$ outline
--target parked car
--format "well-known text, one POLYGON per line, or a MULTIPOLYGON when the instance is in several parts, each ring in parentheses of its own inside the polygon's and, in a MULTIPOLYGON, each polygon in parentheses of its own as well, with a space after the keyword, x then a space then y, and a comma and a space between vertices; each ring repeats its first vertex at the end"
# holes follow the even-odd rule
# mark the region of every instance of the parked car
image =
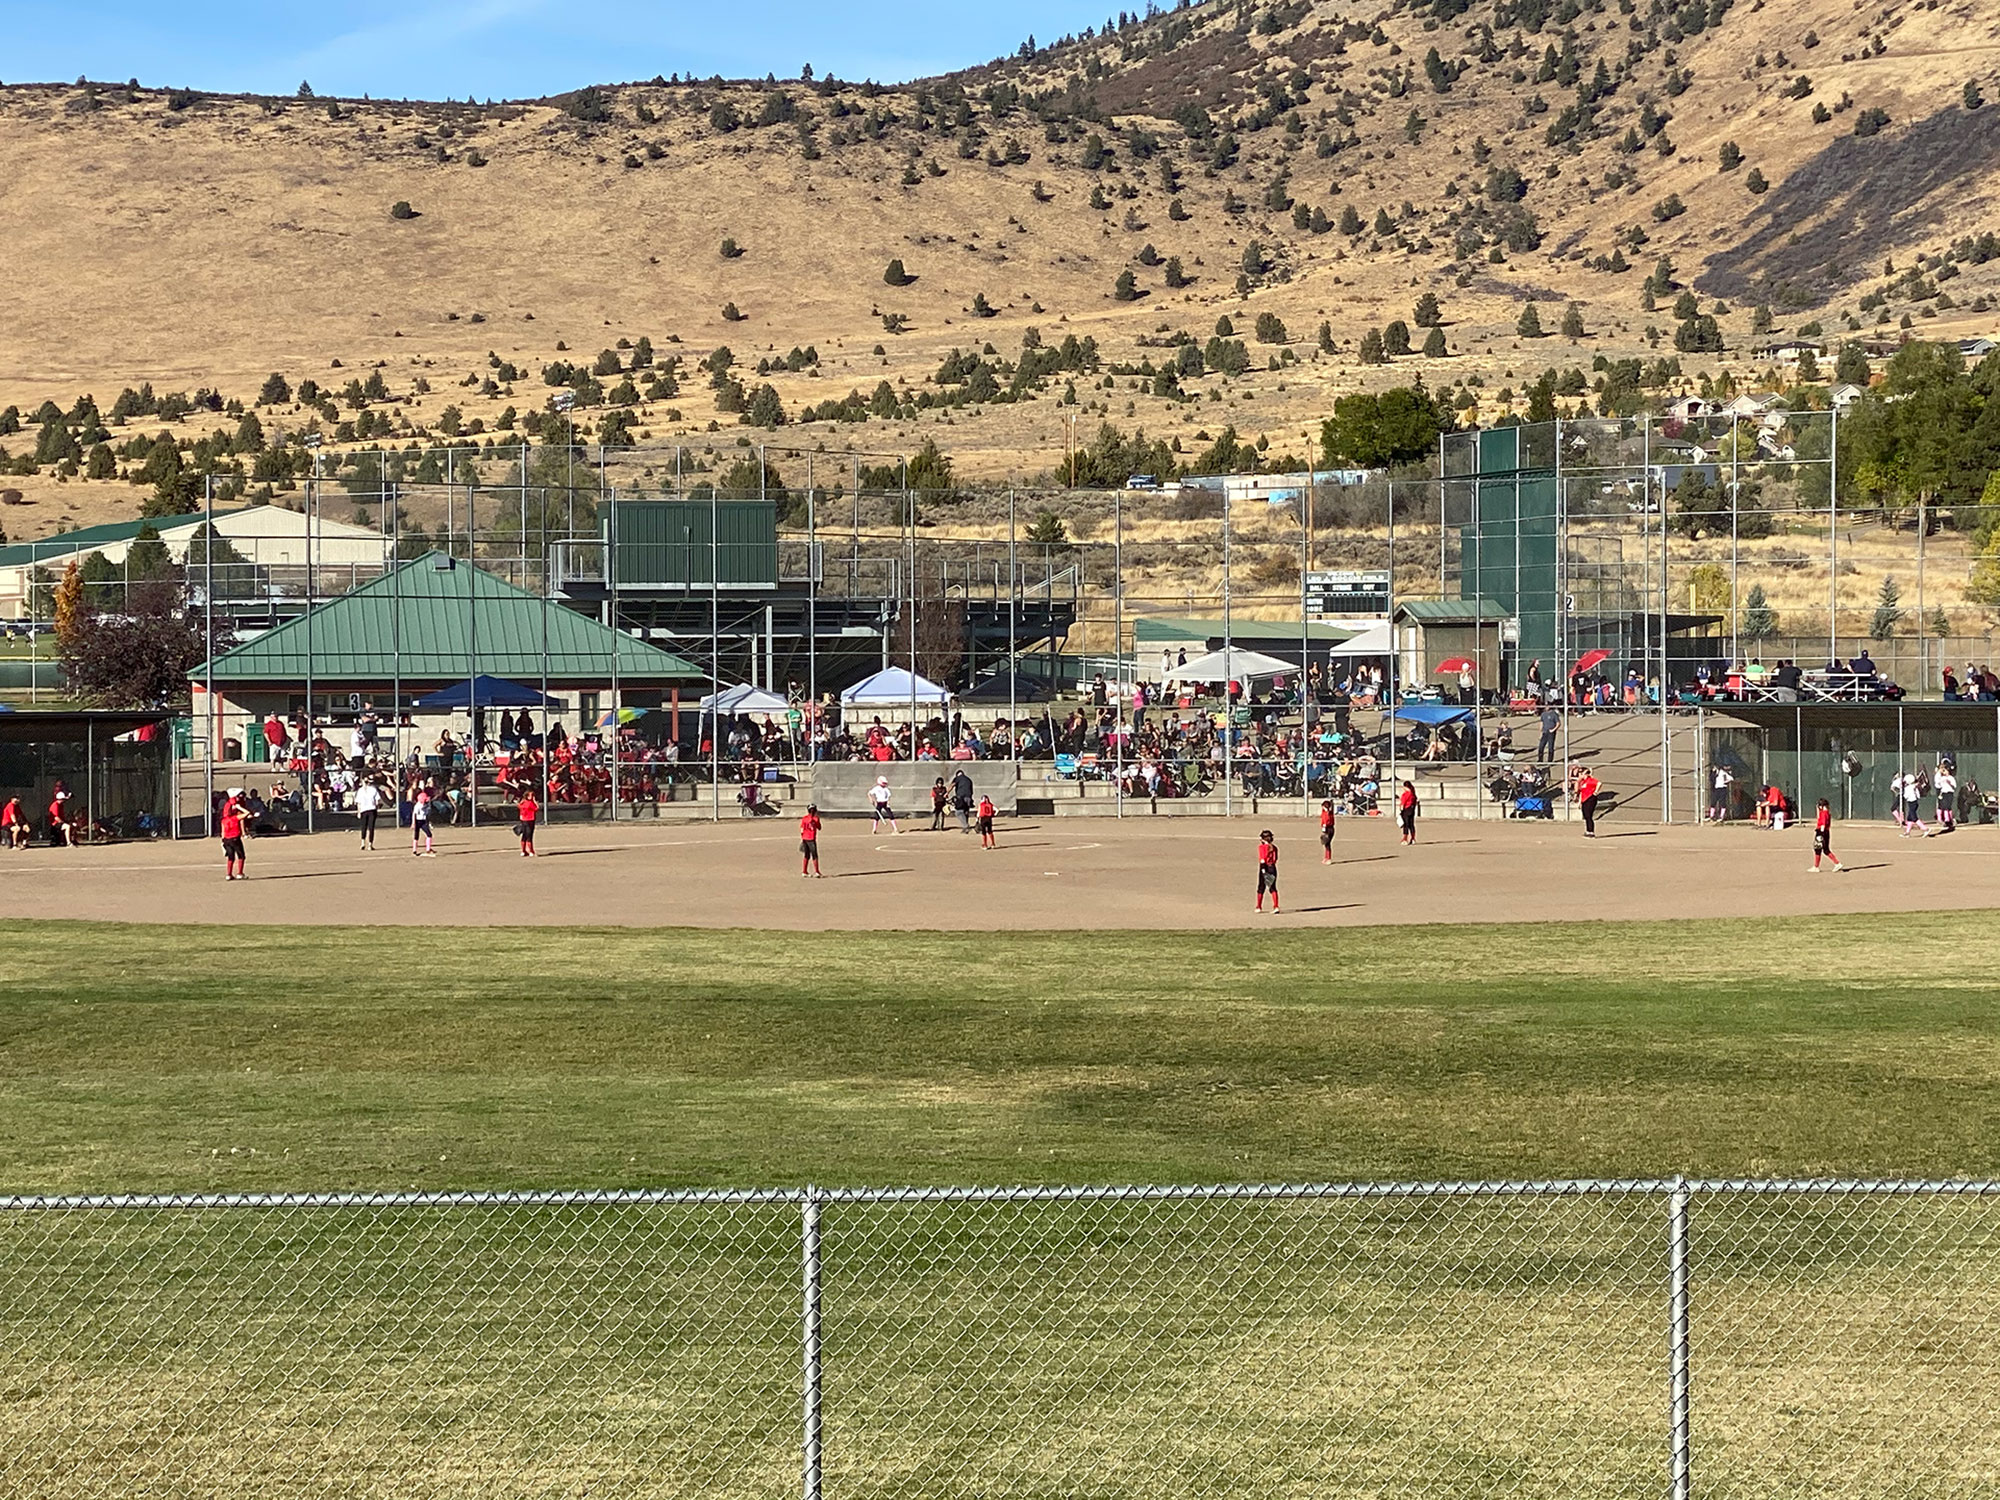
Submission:
POLYGON ((1147 491, 1156 491, 1162 488, 1159 480, 1156 476, 1148 474, 1135 474, 1128 477, 1125 486, 1126 490, 1147 491))

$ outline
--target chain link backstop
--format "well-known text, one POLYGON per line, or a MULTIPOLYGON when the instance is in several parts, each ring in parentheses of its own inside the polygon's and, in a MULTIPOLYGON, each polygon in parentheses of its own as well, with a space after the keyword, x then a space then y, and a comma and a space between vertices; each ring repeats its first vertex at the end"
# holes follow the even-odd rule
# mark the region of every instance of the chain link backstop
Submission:
POLYGON ((1658 1181, 1167 1188, 0 1198, 0 1492, 36 1497, 887 1496, 1645 1496, 1959 1495, 2000 1485, 2000 1183, 1658 1181))

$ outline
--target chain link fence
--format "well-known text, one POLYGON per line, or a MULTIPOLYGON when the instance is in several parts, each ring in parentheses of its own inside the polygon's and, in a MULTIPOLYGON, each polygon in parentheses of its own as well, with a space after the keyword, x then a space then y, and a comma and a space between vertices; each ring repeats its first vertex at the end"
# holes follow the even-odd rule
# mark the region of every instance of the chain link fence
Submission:
POLYGON ((1294 1496, 1955 1495, 1992 1490, 2000 1470, 2000 1183, 1628 1182, 1162 1188, 0 1199, 0 1491, 41 1497, 160 1496, 1294 1496))

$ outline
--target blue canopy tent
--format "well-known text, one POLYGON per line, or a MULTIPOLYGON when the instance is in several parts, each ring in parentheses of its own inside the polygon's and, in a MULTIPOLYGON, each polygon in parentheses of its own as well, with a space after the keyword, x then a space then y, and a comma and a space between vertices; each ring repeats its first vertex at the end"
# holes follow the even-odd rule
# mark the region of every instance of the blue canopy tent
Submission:
POLYGON ((1412 723, 1433 726, 1470 720, 1473 716, 1473 708, 1441 704, 1418 703, 1414 704, 1401 704, 1392 709, 1390 716, 1412 723))
POLYGON ((561 708, 561 702, 532 688, 500 678, 480 675, 418 699, 411 707, 419 713, 440 713, 489 708, 561 708))

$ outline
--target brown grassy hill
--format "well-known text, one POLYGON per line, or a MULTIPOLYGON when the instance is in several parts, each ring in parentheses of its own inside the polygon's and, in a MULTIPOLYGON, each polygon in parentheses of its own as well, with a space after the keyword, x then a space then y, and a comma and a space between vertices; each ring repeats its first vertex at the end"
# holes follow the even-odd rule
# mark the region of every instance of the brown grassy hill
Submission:
MULTIPOLYGON (((932 434, 969 478, 1025 477, 1059 465, 1069 380, 1084 433, 1105 419, 1175 441, 1189 458, 1226 427, 1297 454, 1338 392, 1425 377, 1475 417, 1496 416, 1541 368, 1672 353, 1671 295, 1649 313, 1641 283, 1662 255, 1718 318, 1730 352, 1683 359, 1686 379, 1723 367, 1754 381, 1752 308, 1769 303, 1774 327, 1961 335, 2000 327, 2000 259, 1960 241, 2000 227, 2000 10, 1965 2, 1446 0, 1390 6, 1266 1, 1179 9, 920 85, 637 83, 524 106, 200 97, 121 87, 15 86, 0 90, 0 213, 8 227, 7 275, 0 279, 0 407, 111 397, 140 383, 249 401, 270 371, 331 386, 378 369, 391 394, 375 404, 399 444, 432 436, 448 404, 491 433, 503 410, 543 406, 542 367, 646 338, 680 366, 678 393, 636 403, 637 434, 727 448, 742 431, 695 365, 726 343, 748 388, 768 379, 788 414, 890 381, 902 398, 898 416, 757 434, 808 448, 902 452, 932 434), (950 350, 993 347, 1004 380, 1028 330, 1096 339, 1101 368, 1042 380, 1020 399, 911 410, 950 350), (1248 343, 1250 371, 1184 378, 1176 395, 1108 367, 1166 360, 1177 332, 1204 343, 1225 314, 1248 343), (1361 365, 1362 333, 1411 315, 1422 291, 1441 299, 1446 354, 1361 365), (1573 301, 1585 336, 1522 340, 1515 324, 1532 296, 1551 335, 1573 301), (818 365, 758 377, 755 362, 811 346, 818 365), (1251 334, 1265 313, 1283 321, 1282 343, 1251 334), (916 280, 885 285, 892 257, 916 280), (1168 256, 1192 284, 1167 287, 1168 256)), ((42 471, 4 481, 40 505, 0 515, 16 536, 132 511, 142 490, 42 471)), ((229 423, 199 411, 167 429, 188 437, 229 423)), ((266 421, 294 431, 314 414, 284 405, 266 421)), ((113 442, 162 425, 137 417, 113 442)))

